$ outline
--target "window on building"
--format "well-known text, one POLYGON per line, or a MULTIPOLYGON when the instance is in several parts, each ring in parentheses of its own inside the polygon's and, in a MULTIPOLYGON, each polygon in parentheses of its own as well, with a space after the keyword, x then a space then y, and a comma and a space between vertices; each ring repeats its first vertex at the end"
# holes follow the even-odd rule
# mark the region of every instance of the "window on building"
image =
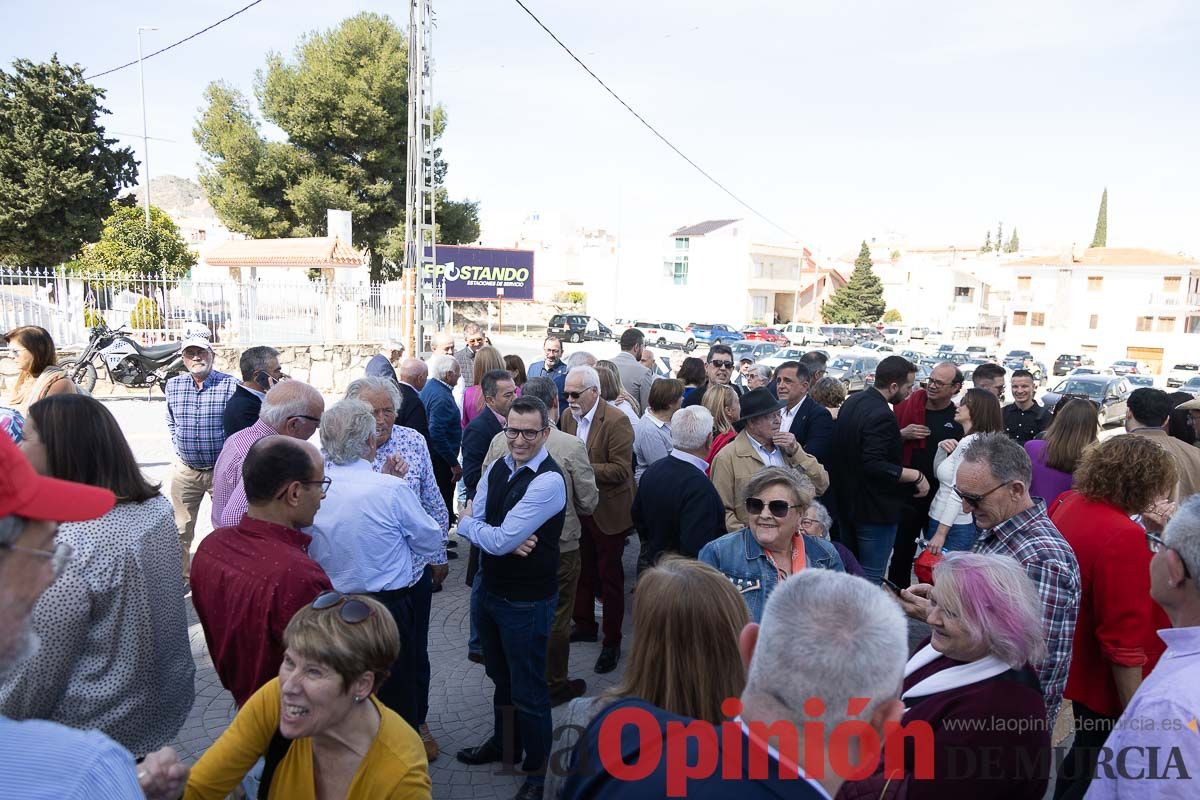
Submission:
POLYGON ((1176 318, 1172 316, 1168 317, 1158 317, 1157 322, 1157 332, 1173 332, 1175 327, 1176 318))
POLYGON ((762 263, 758 261, 754 261, 752 269, 752 278, 762 278, 764 274, 764 267, 762 263))
POLYGON ((1089 329, 1094 330, 1098 328, 1098 314, 1092 314, 1089 318, 1089 329))
POLYGON ((1168 276, 1163 278, 1163 293, 1178 293, 1181 286, 1181 277, 1177 276, 1168 276))
POLYGON ((1087 277, 1087 285, 1088 291, 1095 292, 1101 291, 1103 286, 1103 277, 1087 277))
POLYGON ((673 285, 686 286, 688 281, 688 256, 684 255, 676 258, 673 263, 672 276, 673 285))
POLYGON ((1022 311, 1017 311, 1013 313, 1013 326, 1024 326, 1028 324, 1028 312, 1022 311))
POLYGON ((971 302, 973 294, 973 289, 970 287, 956 286, 954 289, 954 303, 967 303, 971 302))
POLYGON ((754 295, 752 298, 752 318, 757 319, 765 319, 767 311, 767 297, 763 295, 754 295))
POLYGON ((677 250, 685 250, 689 248, 690 243, 688 237, 677 237, 675 240, 675 246, 677 250))
POLYGON ((1185 318, 1185 323, 1184 332, 1190 334, 1200 333, 1200 316, 1189 316, 1185 318))
MULTIPOLYGON (((1085 344, 1081 346, 1081 352, 1085 354, 1095 354, 1098 350, 1098 345, 1089 345, 1085 344)), ((1034 343, 1035 346, 1038 343, 1034 343)))
POLYGON ((1151 331, 1153 327, 1153 317, 1145 316, 1137 317, 1136 326, 1136 331, 1151 331))
POLYGON ((1018 276, 1017 281, 1017 287, 1018 291, 1026 292, 1031 290, 1031 276, 1018 276))
POLYGON ((1040 327, 1044 326, 1045 316, 1043 312, 1032 312, 1030 316, 1030 324, 1034 327, 1040 327))

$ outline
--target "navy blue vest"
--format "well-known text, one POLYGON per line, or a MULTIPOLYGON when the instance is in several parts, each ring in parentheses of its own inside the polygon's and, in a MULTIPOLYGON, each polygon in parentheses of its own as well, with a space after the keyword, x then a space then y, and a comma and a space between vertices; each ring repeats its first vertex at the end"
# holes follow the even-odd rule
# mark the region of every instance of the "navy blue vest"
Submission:
MULTIPOLYGON (((527 556, 510 555, 494 556, 482 551, 483 587, 489 592, 506 599, 526 602, 545 599, 557 592, 557 575, 559 559, 559 542, 565 517, 565 506, 534 532, 538 540, 532 552, 527 556)), ((537 471, 526 469, 519 470, 516 478, 509 480, 512 474, 505 459, 495 462, 488 474, 487 499, 484 521, 491 526, 500 526, 507 514, 524 496, 529 486, 536 477, 548 473, 563 474, 553 457, 547 455, 537 471)))

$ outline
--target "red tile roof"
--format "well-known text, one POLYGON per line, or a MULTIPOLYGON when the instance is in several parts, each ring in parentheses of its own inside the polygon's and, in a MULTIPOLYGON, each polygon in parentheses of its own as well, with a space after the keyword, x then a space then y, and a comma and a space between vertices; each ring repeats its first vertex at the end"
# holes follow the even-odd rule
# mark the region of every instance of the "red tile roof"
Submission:
POLYGON ((296 237, 298 238, 233 240, 220 243, 205 254, 205 261, 212 266, 242 267, 261 266, 289 267, 294 266, 315 268, 360 267, 368 263, 365 253, 355 250, 350 244, 342 242, 339 237, 296 237))
POLYGON ((725 220, 708 220, 694 225, 682 227, 670 234, 672 237, 693 236, 702 236, 739 221, 736 219, 729 219, 725 220))
POLYGON ((1073 258, 1070 253, 1008 261, 1005 265, 1012 266, 1034 265, 1065 266, 1075 265, 1084 266, 1151 266, 1174 265, 1200 265, 1195 259, 1182 254, 1174 254, 1142 248, 1088 248, 1083 254, 1073 258))

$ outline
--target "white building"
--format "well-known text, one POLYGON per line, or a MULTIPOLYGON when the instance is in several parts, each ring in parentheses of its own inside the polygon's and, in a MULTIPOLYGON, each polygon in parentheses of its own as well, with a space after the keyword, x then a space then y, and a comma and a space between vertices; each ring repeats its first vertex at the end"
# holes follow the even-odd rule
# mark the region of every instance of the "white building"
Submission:
POLYGON ((1101 367, 1117 359, 1146 360, 1156 373, 1178 362, 1195 362, 1200 356, 1200 262, 1186 256, 1143 249, 1091 248, 1082 253, 1011 260, 1005 264, 1014 286, 1007 314, 1006 345, 1043 353, 1048 360, 1062 353, 1090 354, 1101 367))
POLYGON ((502 244, 495 243, 496 237, 489 237, 489 246, 535 251, 534 280, 534 299, 541 302, 566 302, 571 295, 583 294, 591 314, 602 313, 593 307, 611 305, 613 289, 617 282, 618 244, 616 236, 605 229, 575 225, 571 220, 558 213, 532 212, 524 218, 514 235, 498 237, 502 244))

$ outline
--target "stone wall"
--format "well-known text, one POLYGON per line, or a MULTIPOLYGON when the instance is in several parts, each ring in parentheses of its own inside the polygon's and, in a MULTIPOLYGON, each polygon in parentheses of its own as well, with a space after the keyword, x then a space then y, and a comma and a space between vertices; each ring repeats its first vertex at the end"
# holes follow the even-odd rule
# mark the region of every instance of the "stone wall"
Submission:
MULTIPOLYGON (((359 343, 289 345, 278 347, 282 371, 292 378, 309 383, 326 395, 341 395, 353 379, 363 376, 366 364, 371 357, 381 352, 384 343, 363 342, 359 343)), ((114 385, 108 378, 104 369, 100 367, 93 395, 99 397, 146 396, 147 390, 114 385)), ((215 368, 240 378, 239 359, 242 349, 217 345, 215 349, 215 368)), ((7 349, 0 349, 0 397, 8 396, 17 374, 16 364, 7 349)), ((58 356, 60 362, 78 357, 78 350, 60 350, 58 356)), ((154 394, 161 397, 161 391, 155 388, 154 394)))

